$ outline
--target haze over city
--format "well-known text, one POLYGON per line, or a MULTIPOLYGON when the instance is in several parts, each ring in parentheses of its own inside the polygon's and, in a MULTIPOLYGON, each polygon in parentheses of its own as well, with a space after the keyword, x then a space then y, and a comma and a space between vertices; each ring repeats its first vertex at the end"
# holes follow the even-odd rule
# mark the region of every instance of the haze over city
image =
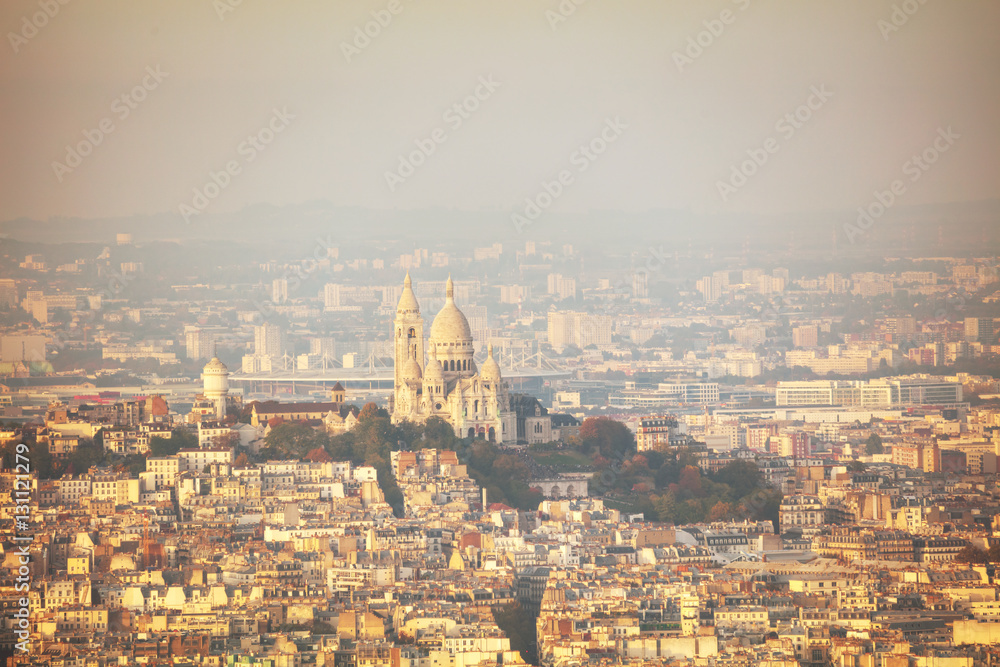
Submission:
MULTIPOLYGON (((105 1, 64 4, 30 40, 10 37, 8 54, 0 62, 4 107, 1 218, 101 218, 173 212, 229 160, 239 159, 239 143, 265 126, 277 107, 295 117, 211 206, 205 217, 259 203, 278 205, 323 201, 337 206, 405 210, 443 207, 466 210, 516 209, 569 162, 572 152, 595 137, 607 118, 619 118, 629 128, 553 207, 553 211, 582 212, 596 210, 773 213, 853 210, 898 176, 904 162, 933 142, 938 128, 951 127, 962 138, 906 196, 905 206, 996 199, 1000 82, 995 75, 1000 49, 991 31, 1000 11, 993 2, 925 3, 899 27, 893 24, 893 4, 880 2, 847 9, 830 2, 801 6, 747 1, 681 5, 650 1, 564 3, 574 11, 563 17, 557 3, 404 2, 362 50, 365 26, 386 4, 302 2, 289 7, 258 3, 175 2, 163 8, 105 1), (715 185, 770 136, 781 148, 746 186, 724 203, 715 185), (390 192, 384 174, 436 128, 445 129, 446 141, 406 182, 390 192), (53 166, 106 117, 114 123, 114 131, 70 173, 56 174, 53 166), (495 90, 456 127, 442 118, 448 109, 474 93, 481 76, 498 82, 495 90), (815 86, 831 94, 793 134, 774 129, 779 120, 807 102, 815 86), (134 109, 120 101, 145 79, 154 88, 134 109), (149 79, 147 67, 163 72, 161 79, 149 79)), ((0 8, 7 31, 20 37, 38 4, 16 1, 0 8)))
POLYGON ((882 0, 867 3, 611 0, 360 0, 344 2, 6 0, 0 10, 7 45, 0 48, 0 617, 0 657, 6 666, 202 665, 206 667, 582 665, 672 665, 679 667, 987 667, 998 661, 997 566, 1000 561, 1000 129, 1000 6, 990 1, 882 0))

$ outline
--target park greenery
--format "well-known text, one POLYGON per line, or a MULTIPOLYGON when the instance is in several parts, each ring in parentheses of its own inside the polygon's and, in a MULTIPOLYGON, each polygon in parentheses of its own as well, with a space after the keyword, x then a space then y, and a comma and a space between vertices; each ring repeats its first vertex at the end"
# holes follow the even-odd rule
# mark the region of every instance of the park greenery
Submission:
POLYGON ((273 422, 261 451, 249 460, 283 459, 342 460, 374 467, 387 501, 400 511, 403 499, 389 465, 392 451, 430 449, 453 450, 479 485, 486 490, 489 501, 524 510, 536 510, 542 499, 541 491, 529 486, 533 464, 594 473, 590 493, 603 495, 647 519, 676 523, 754 519, 776 521, 780 494, 766 487, 754 462, 737 460, 715 473, 703 472, 693 451, 685 449, 636 453, 634 436, 623 423, 603 417, 585 419, 578 434, 563 445, 553 443, 529 449, 530 456, 520 456, 483 439, 458 438, 448 423, 435 417, 422 424, 406 422, 393 424, 387 411, 369 403, 359 413, 357 426, 344 434, 330 435, 303 423, 273 422))
POLYGON ((514 602, 504 605, 497 605, 492 608, 493 617, 498 626, 510 640, 511 648, 520 652, 523 659, 529 664, 537 664, 537 642, 535 620, 538 615, 523 607, 519 602, 514 602))
POLYGON ((968 564, 987 564, 1000 563, 1000 544, 993 544, 987 549, 983 549, 970 544, 966 546, 956 554, 955 559, 958 562, 968 564))
POLYGON ((461 462, 467 466, 468 474, 487 490, 490 501, 521 509, 536 509, 542 497, 539 491, 530 489, 526 483, 531 474, 526 463, 514 455, 504 452, 492 442, 456 437, 451 426, 440 418, 432 417, 422 424, 404 422, 393 424, 387 411, 370 402, 359 411, 357 423, 352 430, 334 436, 303 423, 273 422, 258 455, 247 460, 293 459, 350 461, 357 465, 371 466, 376 469, 379 483, 387 500, 398 513, 402 511, 402 496, 390 467, 391 453, 398 450, 438 449, 455 451, 461 462))
MULTIPOLYGON (((482 439, 460 438, 445 420, 432 417, 422 424, 406 422, 394 424, 386 410, 370 403, 358 411, 358 422, 352 430, 335 436, 303 422, 271 421, 261 450, 255 454, 237 447, 236 465, 279 459, 322 461, 345 461, 376 468, 378 481, 388 502, 399 515, 403 510, 403 498, 390 466, 392 451, 429 449, 454 450, 470 475, 486 491, 489 501, 524 510, 536 510, 543 498, 541 491, 530 486, 530 480, 540 474, 570 471, 591 472, 590 494, 603 496, 611 506, 652 520, 680 524, 705 521, 754 520, 776 520, 781 494, 767 487, 753 461, 735 460, 716 472, 704 472, 694 449, 684 448, 636 452, 634 436, 623 423, 602 416, 585 419, 577 434, 563 442, 535 445, 518 453, 482 439)), ((123 457, 104 450, 100 432, 94 440, 83 440, 77 450, 64 459, 53 460, 45 446, 36 445, 30 432, 20 439, 32 446, 34 464, 43 479, 85 473, 91 466, 108 466, 135 473, 145 470, 145 457, 138 455, 123 457)), ((182 449, 198 447, 198 437, 189 429, 178 427, 169 438, 151 437, 149 456, 172 456, 182 449)), ((13 461, 16 441, 10 441, 0 448, 0 456, 8 467, 13 461)), ((882 445, 873 438, 868 442, 871 447, 882 445)))
POLYGON ((582 422, 578 437, 569 438, 564 446, 544 445, 532 446, 531 451, 536 461, 560 471, 589 469, 595 473, 590 483, 590 494, 603 496, 619 509, 643 514, 646 519, 680 524, 705 521, 770 520, 776 525, 781 494, 766 485, 755 463, 745 460, 734 460, 715 473, 707 473, 701 469, 695 449, 686 447, 636 452, 633 435, 624 424, 606 417, 591 417, 582 422))
POLYGON ((92 466, 108 467, 134 474, 145 471, 145 457, 138 454, 123 456, 104 450, 100 433, 93 439, 83 439, 75 451, 62 458, 56 458, 51 455, 47 443, 37 441, 34 430, 29 430, 19 437, 5 442, 0 449, 0 458, 4 469, 13 469, 16 461, 16 446, 21 443, 28 445, 32 471, 38 473, 40 479, 56 479, 66 475, 72 476, 86 473, 92 466))
POLYGON ((870 456, 884 453, 884 448, 881 437, 877 433, 872 432, 866 441, 865 450, 866 455, 870 456))

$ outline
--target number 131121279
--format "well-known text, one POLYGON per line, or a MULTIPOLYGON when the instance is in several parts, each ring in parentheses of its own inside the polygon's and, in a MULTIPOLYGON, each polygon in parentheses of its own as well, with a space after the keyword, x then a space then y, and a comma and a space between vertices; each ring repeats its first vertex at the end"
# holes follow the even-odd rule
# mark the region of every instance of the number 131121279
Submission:
POLYGON ((28 457, 29 447, 23 443, 16 444, 15 459, 16 478, 14 488, 15 514, 19 515, 16 522, 17 528, 27 527, 27 516, 30 512, 31 490, 30 471, 30 461, 28 457))

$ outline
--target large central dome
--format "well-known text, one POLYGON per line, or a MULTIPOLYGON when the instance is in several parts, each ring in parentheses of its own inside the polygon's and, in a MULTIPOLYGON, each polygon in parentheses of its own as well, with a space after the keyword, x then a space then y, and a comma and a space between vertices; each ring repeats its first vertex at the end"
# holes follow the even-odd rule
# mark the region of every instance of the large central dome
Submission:
POLYGON ((454 286, 451 278, 449 277, 446 288, 446 303, 433 321, 430 332, 430 339, 436 343, 447 343, 456 342, 471 343, 473 337, 469 323, 463 313, 459 310, 454 302, 454 286))

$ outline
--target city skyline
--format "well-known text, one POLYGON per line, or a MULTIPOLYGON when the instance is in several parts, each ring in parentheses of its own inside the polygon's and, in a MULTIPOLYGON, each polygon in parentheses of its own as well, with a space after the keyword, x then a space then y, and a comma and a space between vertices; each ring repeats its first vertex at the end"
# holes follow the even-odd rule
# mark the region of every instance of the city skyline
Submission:
POLYGON ((1000 88, 1000 2, 887 0, 865 3, 621 0, 302 0, 280 3, 245 0, 4 0, 0 15, 0 335, 0 667, 386 667, 646 667, 990 667, 1000 662, 1000 88))

